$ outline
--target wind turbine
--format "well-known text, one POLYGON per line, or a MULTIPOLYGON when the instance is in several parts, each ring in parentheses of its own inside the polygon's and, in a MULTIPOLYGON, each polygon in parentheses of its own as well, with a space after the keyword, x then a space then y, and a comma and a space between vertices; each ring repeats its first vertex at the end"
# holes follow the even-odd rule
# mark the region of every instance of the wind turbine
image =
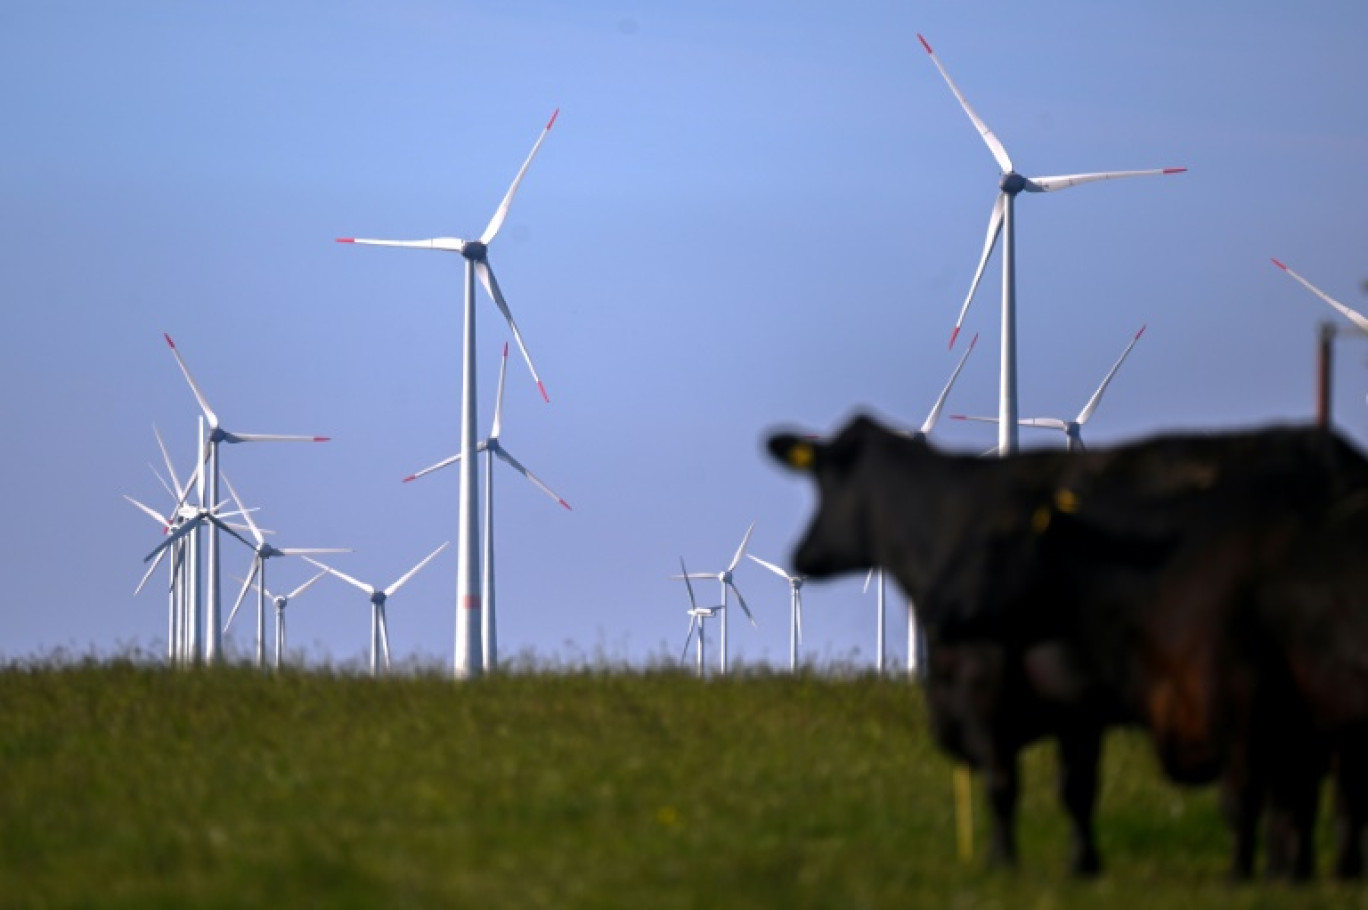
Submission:
POLYGON ((723 675, 727 673, 728 657, 727 643, 728 617, 728 590, 735 594, 737 600, 753 627, 758 627, 733 579, 733 574, 744 555, 755 524, 754 520, 749 527, 741 543, 731 561, 725 569, 716 573, 694 573, 686 577, 694 579, 718 579, 721 590, 721 605, 720 670, 723 675))
POLYGON ((802 598, 801 591, 807 576, 791 574, 777 565, 747 553, 748 558, 766 568, 788 582, 791 594, 790 601, 791 628, 790 641, 790 671, 796 671, 798 647, 801 641, 802 631, 802 598))
MULTIPOLYGON (((1145 331, 1146 326, 1142 326, 1129 343, 1077 416, 1072 420, 1051 417, 1025 418, 1019 419, 1018 425, 1059 430, 1065 434, 1067 451, 1081 451, 1085 449, 1081 436, 1082 427, 1090 418, 1097 408, 1107 388, 1123 362, 1145 331)), ((952 415, 952 419, 996 423, 999 418, 961 415, 952 415)))
POLYGON ((442 544, 395 582, 383 589, 367 584, 307 556, 302 557, 307 561, 368 594, 371 605, 371 638, 369 663, 371 676, 377 676, 379 671, 378 653, 383 650, 385 670, 389 669, 390 659, 385 608, 388 598, 394 595, 410 579, 430 561, 449 545, 449 541, 442 544))
POLYGON ((454 672, 458 679, 478 675, 482 672, 481 619, 480 583, 478 562, 479 532, 476 523, 476 403, 474 282, 477 275, 510 327, 544 400, 549 399, 488 262, 488 249, 506 219, 514 196, 527 170, 558 116, 558 108, 551 116, 493 216, 478 240, 444 237, 414 241, 398 241, 340 237, 338 242, 426 249, 459 253, 465 260, 462 357, 461 442, 458 519, 457 609, 454 672))
POLYGON ((681 655, 681 661, 687 656, 689 644, 697 628, 697 675, 702 678, 705 672, 705 622, 725 608, 721 606, 707 607, 698 607, 687 570, 682 557, 680 558, 682 575, 675 577, 684 578, 690 603, 689 612, 690 624, 681 655))
MULTIPOLYGON (((223 442, 230 443, 280 441, 307 442, 326 442, 329 437, 293 435, 248 434, 231 432, 224 428, 191 374, 177 347, 167 333, 164 337, 189 385, 207 422, 209 431, 205 441, 206 451, 203 457, 209 464, 207 502, 219 503, 219 445, 223 442)), ((205 662, 212 664, 218 661, 222 644, 220 554, 217 530, 224 526, 216 520, 208 539, 208 601, 205 619, 206 631, 205 662)))
MULTIPOLYGON (((570 505, 527 469, 504 448, 500 441, 503 400, 509 346, 505 342, 501 361, 494 416, 489 436, 477 444, 477 451, 485 452, 483 552, 483 563, 481 575, 483 583, 482 610, 482 660, 484 669, 492 671, 497 667, 497 646, 493 543, 494 529, 494 511, 493 460, 496 456, 566 509, 571 509, 570 505)), ((409 476, 403 480, 407 483, 460 461, 461 455, 457 454, 409 476)))
POLYGON ((1347 318, 1361 331, 1368 333, 1368 317, 1341 303, 1328 295, 1274 257, 1271 262, 1347 318))
POLYGON ((938 421, 952 387, 976 345, 979 337, 977 332, 955 368, 920 428, 907 434, 913 438, 926 437, 934 427, 938 421))
POLYGON ((1187 168, 1170 168, 1077 174, 1047 177, 1027 177, 1017 172, 1003 144, 971 107, 951 78, 925 38, 919 34, 918 38, 947 84, 974 125, 1000 168, 999 191, 992 210, 983 251, 950 341, 952 347, 999 235, 1003 235, 1003 279, 1001 329, 1001 367, 998 453, 1004 455, 1016 451, 1018 418, 1016 372, 1015 259, 1015 199, 1020 192, 1048 192, 1096 181, 1132 177, 1183 173, 1187 168))
POLYGON ((265 601, 267 596, 265 576, 267 560, 274 557, 289 556, 321 555, 352 552, 350 548, 278 548, 267 542, 263 533, 244 506, 228 478, 224 475, 223 480, 238 508, 244 516, 255 542, 252 566, 242 587, 225 626, 225 631, 232 622, 254 580, 260 580, 257 586, 258 598, 255 656, 255 663, 258 668, 265 666, 265 601))
POLYGON ((280 670, 286 645, 285 607, 321 578, 329 573, 324 568, 286 595, 275 595, 260 582, 251 583, 251 587, 256 589, 272 599, 275 609, 276 625, 274 669, 280 670))

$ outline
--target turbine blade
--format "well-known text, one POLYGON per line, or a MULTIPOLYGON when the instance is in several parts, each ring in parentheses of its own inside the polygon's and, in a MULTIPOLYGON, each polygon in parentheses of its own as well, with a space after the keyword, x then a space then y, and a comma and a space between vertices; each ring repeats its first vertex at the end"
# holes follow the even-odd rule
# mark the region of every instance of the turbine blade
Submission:
POLYGON ((1005 206, 1005 194, 998 193, 991 214, 984 247, 969 290, 956 322, 950 343, 952 347, 962 325, 977 288, 982 278, 985 268, 1002 228, 1005 206))
POLYGON ((480 238, 480 242, 487 245, 492 242, 506 219, 513 199, 532 161, 552 127, 559 113, 558 107, 550 117, 500 204, 480 238))
POLYGON ((726 570, 728 572, 734 571, 745 554, 747 547, 755 526, 755 521, 752 521, 745 534, 741 543, 726 570))
POLYGON ((224 441, 231 443, 250 442, 329 442, 331 437, 304 435, 258 434, 231 433, 224 431, 224 441))
POLYGON ((533 363, 521 334, 513 318, 490 266, 486 260, 480 260, 475 263, 476 272, 487 291, 506 320, 541 394, 545 401, 549 402, 549 397, 533 363))
POLYGON ((172 495, 178 498, 182 495, 182 488, 176 472, 173 465, 163 439, 156 425, 154 423, 154 434, 156 438, 167 470, 175 489, 172 495))
POLYGON ((1066 188, 1085 183, 1107 180, 1134 177, 1168 175, 1186 172, 1187 168, 1163 168, 1155 169, 1105 172, 1032 178, 1027 179, 1025 189, 1029 192, 1048 192, 1066 188))
POLYGON ((123 497, 136 507, 155 520, 169 531, 172 526, 171 520, 162 515, 151 508, 124 493, 123 497))
POLYGON ((251 533, 257 542, 257 546, 264 545, 265 539, 255 522, 251 514, 251 510, 247 510, 225 472, 220 471, 220 476, 237 506, 240 514, 244 517, 251 533))
POLYGON ((681 555, 680 561, 682 574, 681 576, 685 582, 690 604, 691 610, 697 609, 697 606, 689 575, 685 566, 683 559, 681 555))
POLYGON ((382 603, 377 606, 378 613, 379 627, 385 668, 387 672, 391 666, 390 651, 387 630, 387 622, 385 604, 382 603))
POLYGON ((878 570, 876 567, 871 567, 866 576, 862 589, 862 594, 867 594, 871 582, 878 570))
POLYGON ((301 594, 321 578, 329 573, 325 570, 321 570, 316 574, 285 596, 286 601, 292 600, 301 594))
POLYGON ((492 426, 489 436, 490 439, 498 439, 501 434, 501 428, 504 393, 508 356, 508 345, 505 341, 503 348, 496 397, 496 402, 492 426))
POLYGON ((170 348, 199 405, 211 428, 218 428, 218 418, 210 407, 202 392, 191 375, 185 362, 175 344, 167 333, 164 333, 164 337, 170 348))
POLYGON ((165 538, 160 545, 145 557, 144 562, 152 560, 157 555, 200 526, 205 518, 205 513, 201 513, 197 517, 174 528, 165 538))
POLYGON ((1068 425, 1066 421, 1056 418, 1022 418, 1017 421, 1019 426, 1053 429, 1063 432, 1068 433, 1068 425))
POLYGON ((377 593, 375 588, 320 562, 306 556, 303 559, 330 574, 348 583, 370 595, 377 593))
POLYGON ((429 562, 447 547, 449 543, 449 541, 442 544, 383 592, 388 597, 396 593, 400 588, 429 562))
POLYGON ((253 559, 252 566, 247 577, 244 581, 224 628, 225 633, 230 628, 240 606, 249 590, 254 587, 253 583, 259 571, 261 560, 260 557, 253 559))
POLYGON ((544 492, 552 499, 569 511, 571 507, 568 503, 520 463, 500 445, 496 445, 494 452, 498 457, 544 492))
POLYGON ((946 82, 988 147, 1003 174, 1013 171, 1012 162, 1001 142, 972 108, 952 79, 924 37, 918 33, 919 40, 946 82))
POLYGON ((792 578, 788 573, 778 566, 751 554, 747 554, 748 558, 768 569, 772 572, 786 579, 792 578))
POLYGON ((297 556, 331 554, 346 553, 355 552, 350 548, 279 548, 274 551, 276 555, 291 556, 297 556))
POLYGON ((949 417, 954 420, 994 423, 995 424, 999 422, 999 418, 995 416, 982 416, 955 414, 949 417))
POLYGON ((160 563, 166 554, 167 550, 163 549, 157 555, 148 568, 135 589, 134 596, 138 595, 160 563))
POLYGON ((727 586, 735 595, 743 611, 751 623, 753 627, 758 628, 756 621, 748 607, 741 593, 734 583, 728 581, 727 586))
POLYGON ((408 483, 418 478, 434 472, 446 467, 459 461, 462 455, 457 454, 428 467, 420 470, 404 478, 403 482, 408 483))
POLYGON ((1123 362, 1143 334, 1147 326, 1143 326, 1134 336, 1121 355, 1112 367, 1076 419, 1077 424, 1082 425, 1088 420, 1096 409, 1105 391, 1123 362))
POLYGON ((681 661, 687 659, 688 651, 694 632, 695 627, 700 625, 698 616, 691 612, 689 628, 681 654, 681 661))
POLYGON ((1331 297, 1281 262, 1276 259, 1271 259, 1273 263, 1313 293, 1353 322, 1361 331, 1368 332, 1368 318, 1331 297))
POLYGON ((962 356, 938 398, 920 429, 922 435, 928 434, 938 421, 951 389, 976 344, 979 336, 976 332, 968 348, 962 356))
POLYGON ((450 238, 444 237, 423 240, 407 241, 400 241, 364 238, 338 238, 337 242, 342 243, 435 250, 451 252, 461 252, 466 242, 458 238, 450 238))
POLYGON ((209 513, 205 515, 208 520, 255 552, 258 547, 239 533, 230 525, 220 519, 214 513, 209 513))

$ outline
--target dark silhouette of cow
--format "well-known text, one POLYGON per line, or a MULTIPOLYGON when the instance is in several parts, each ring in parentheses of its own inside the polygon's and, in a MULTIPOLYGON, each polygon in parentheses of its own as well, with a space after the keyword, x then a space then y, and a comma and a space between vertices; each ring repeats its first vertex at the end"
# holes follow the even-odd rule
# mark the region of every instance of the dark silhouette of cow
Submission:
MULTIPOLYGON (((1045 735, 1057 739, 1061 762, 1060 793, 1073 825, 1072 867, 1084 875, 1100 869, 1092 828, 1102 731, 1108 724, 1142 722, 1150 728, 1163 769, 1177 782, 1204 783, 1221 774, 1225 807, 1236 839, 1231 871, 1245 877, 1252 871, 1256 825, 1265 799, 1271 800, 1270 864, 1291 874, 1309 874, 1316 793, 1332 748, 1343 756, 1361 749, 1362 704, 1346 704, 1338 686, 1368 695, 1362 675, 1347 657, 1321 678, 1302 667, 1316 662, 1316 637, 1335 625, 1330 605, 1352 585, 1322 586, 1301 567, 1315 554, 1335 564, 1348 559, 1353 545, 1318 545, 1368 483, 1368 464, 1340 438, 1321 429, 1283 428, 1237 433, 1173 435, 1090 453, 1032 452, 997 460, 950 455, 859 417, 828 443, 788 433, 770 438, 770 451, 785 465, 811 474, 819 486, 820 508, 793 558, 796 570, 817 578, 877 565, 893 573, 913 601, 930 646, 926 697, 941 746, 985 773, 994 819, 992 856, 1012 862, 1018 751, 1045 735), (1316 588, 1317 611, 1305 611, 1306 587, 1316 588), (1324 718, 1307 708, 1325 702, 1324 718)), ((1341 875, 1361 870, 1364 787, 1341 774, 1341 875)))

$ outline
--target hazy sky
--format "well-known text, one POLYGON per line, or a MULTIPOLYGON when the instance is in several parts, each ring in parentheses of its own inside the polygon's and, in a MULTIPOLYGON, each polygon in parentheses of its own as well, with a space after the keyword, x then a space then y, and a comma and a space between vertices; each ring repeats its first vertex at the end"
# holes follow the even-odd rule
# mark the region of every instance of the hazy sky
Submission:
MULTIPOLYGON (((982 332, 946 413, 996 413, 1000 263, 995 256, 956 351, 946 345, 979 254, 999 172, 917 39, 920 31, 1025 174, 1187 166, 1188 174, 1090 185, 1018 200, 1019 385, 1022 416, 1074 416, 1139 327, 1148 326, 1084 434, 1095 445, 1169 429, 1244 426, 1311 419, 1316 325, 1336 314, 1268 263, 1274 255, 1348 305, 1364 307, 1368 140, 1368 6, 1357 2, 1207 4, 1021 3, 609 2, 8 2, 0 6, 0 426, 6 535, 0 657, 164 647, 166 599, 156 586, 132 596, 158 528, 121 498, 170 505, 152 472, 159 426, 182 473, 194 459, 197 406, 163 340, 167 331, 230 430, 331 435, 326 446, 225 446, 222 465, 278 546, 352 546, 337 567, 383 586, 457 531, 455 470, 403 485, 402 477, 458 450, 460 257, 334 244, 334 237, 477 236, 553 110, 561 110, 490 256, 552 400, 543 404, 521 360, 510 361, 503 444, 574 506, 567 513, 509 470, 496 477, 501 656, 655 661, 678 655, 688 620, 676 569, 720 570, 754 520, 753 553, 784 563, 812 508, 812 490, 767 463, 762 440, 777 425, 833 430, 861 408, 908 426, 920 425, 972 333, 982 332)), ((454 545, 389 604, 395 658, 452 661, 456 562, 454 545)), ((362 593, 326 578, 291 606, 290 641, 315 660, 351 661, 367 649, 368 608, 362 593)), ((873 658, 874 605, 855 579, 807 587, 804 654, 817 661, 873 658)), ((761 626, 731 618, 732 660, 787 662, 787 587, 748 560, 736 577, 761 626)), ((1368 344, 1348 337, 1337 344, 1335 421, 1360 444, 1368 431, 1368 344)), ((478 299, 480 435, 487 431, 505 326, 484 294, 478 299)), ((996 440, 994 427, 944 419, 932 436, 947 448, 980 452, 996 440)), ((302 582, 308 566, 274 561, 271 588, 302 582)), ((224 577, 247 570, 246 549, 228 541, 224 577)), ((903 660, 904 617, 892 610, 889 649, 903 660)), ((228 640, 245 652, 253 627, 240 618, 228 640)), ((1022 430, 1022 445, 1060 445, 1054 435, 1022 430)))

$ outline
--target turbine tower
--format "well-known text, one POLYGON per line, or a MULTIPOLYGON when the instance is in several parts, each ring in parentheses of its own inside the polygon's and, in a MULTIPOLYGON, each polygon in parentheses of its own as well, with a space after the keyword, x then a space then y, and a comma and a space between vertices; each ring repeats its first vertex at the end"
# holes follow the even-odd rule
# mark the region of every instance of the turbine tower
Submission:
POLYGON ((340 237, 338 242, 425 249, 459 253, 465 260, 462 359, 461 429, 461 452, 459 485, 457 599, 454 670, 457 679, 477 676, 483 671, 479 556, 479 530, 477 525, 476 402, 474 286, 477 276, 507 322, 544 400, 549 399, 489 264, 488 249, 506 219, 514 196, 533 159, 556 120, 558 109, 551 116, 479 240, 444 237, 415 241, 399 241, 340 237))
POLYGON ((1016 451, 1018 419, 1016 368, 1015 232, 1014 205, 1017 195, 1022 192, 1048 192, 1096 181, 1132 177, 1183 173, 1187 168, 1170 168, 1090 173, 1045 177, 1027 177, 1016 170, 1003 144, 971 107, 951 78, 925 38, 919 34, 919 40, 982 138, 1000 168, 999 191, 992 210, 982 254, 950 340, 952 347, 961 327, 966 313, 999 235, 1003 236, 1003 272, 1001 330, 1001 364, 998 454, 1006 455, 1016 451))
MULTIPOLYGON (((1146 326, 1142 326, 1113 365, 1093 394, 1076 417, 1071 420, 1053 417, 1021 418, 1018 422, 1020 426, 1053 429, 1064 433, 1066 440, 1066 450, 1071 452, 1086 450, 1081 437, 1082 428, 1096 410, 1107 388, 1123 362, 1145 331, 1146 326)), ((999 418, 982 416, 953 415, 951 419, 997 423, 999 418)))
MULTIPOLYGON (((504 343, 493 421, 489 436, 478 443, 477 450, 485 453, 483 553, 483 564, 481 574, 483 582, 482 611, 482 656, 484 670, 491 671, 497 667, 497 645, 493 538, 494 534, 493 503, 493 460, 496 456, 535 485, 565 509, 570 510, 570 505, 527 469, 503 447, 500 441, 502 422, 503 397, 509 345, 504 343)), ((404 479, 405 484, 441 469, 461 460, 461 455, 457 454, 415 473, 404 479)))

